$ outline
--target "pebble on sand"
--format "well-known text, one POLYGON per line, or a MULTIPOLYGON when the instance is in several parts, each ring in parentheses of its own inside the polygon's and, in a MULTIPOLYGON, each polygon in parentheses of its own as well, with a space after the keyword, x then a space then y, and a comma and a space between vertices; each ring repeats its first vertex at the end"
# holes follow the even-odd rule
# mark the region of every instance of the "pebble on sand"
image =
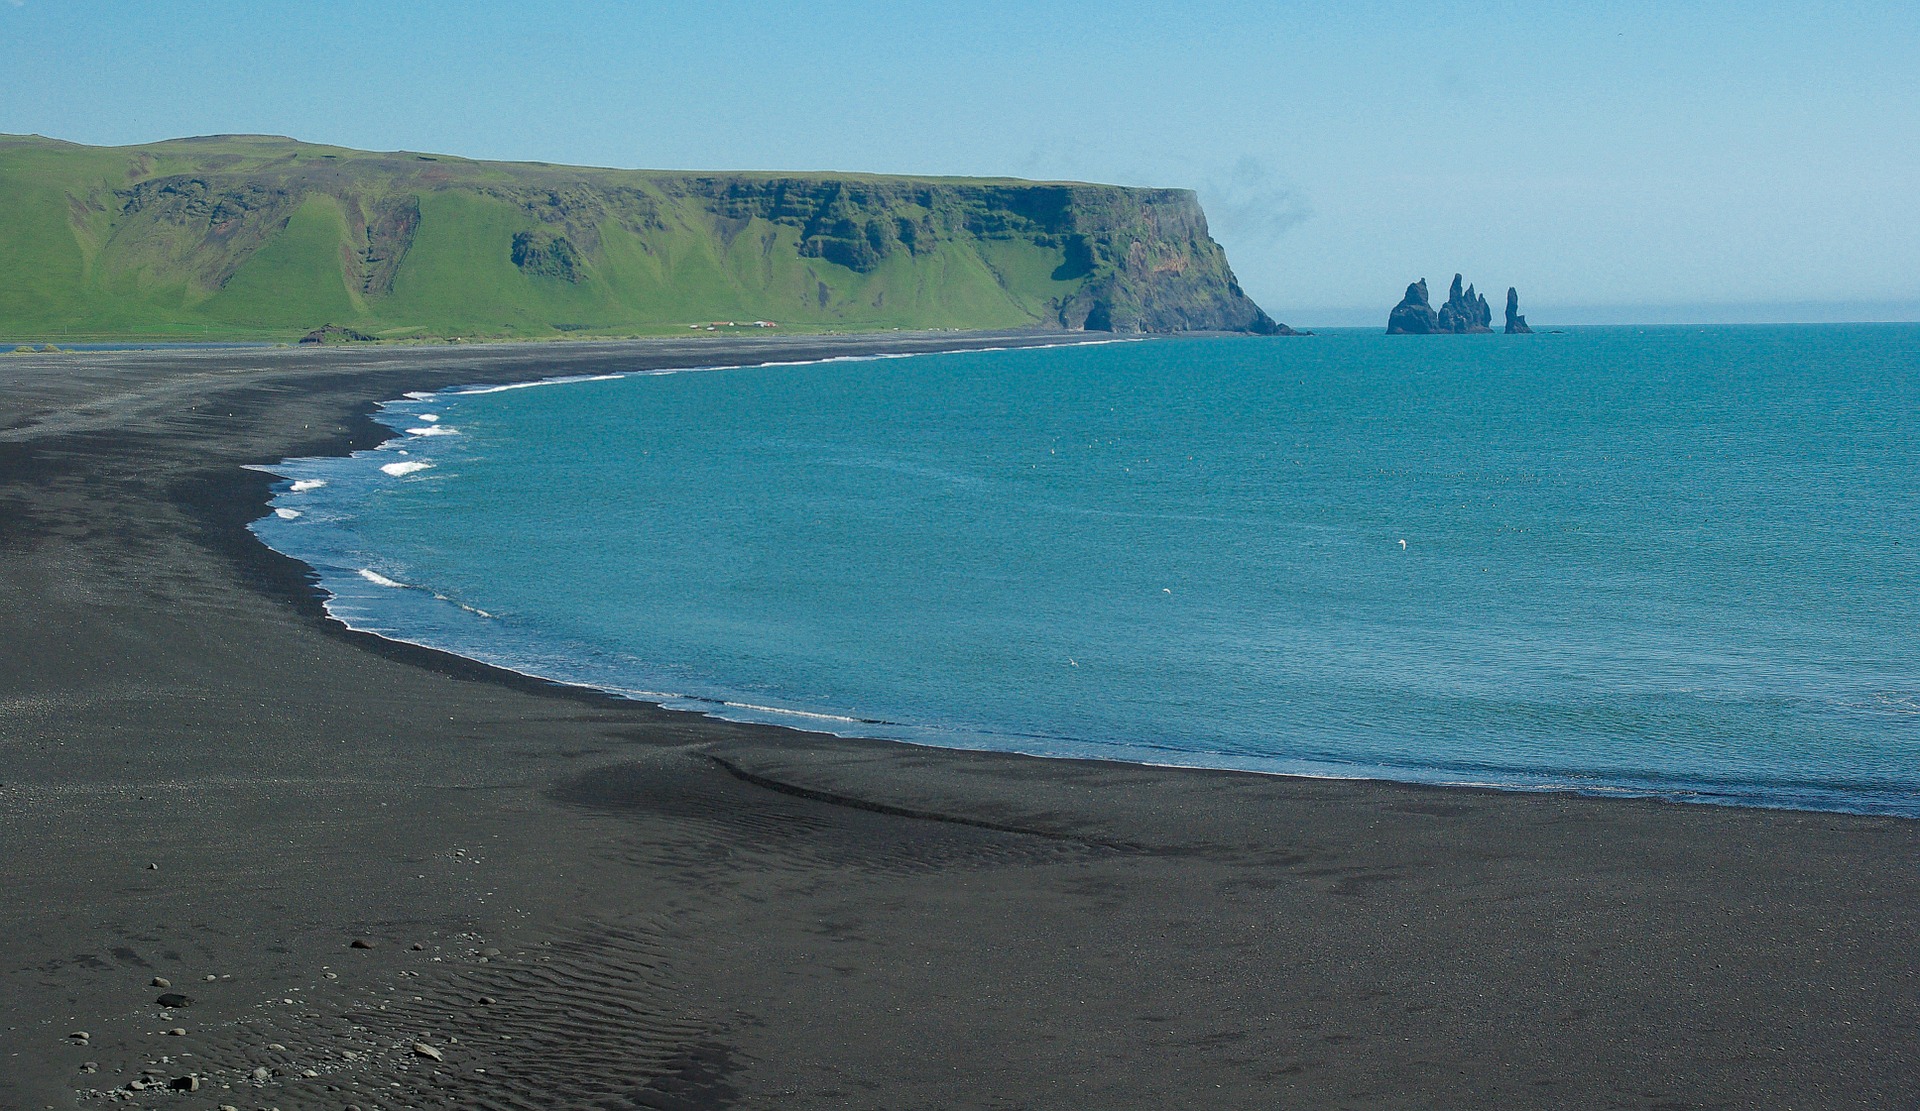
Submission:
POLYGON ((412 1047, 412 1051, 418 1056, 438 1062, 444 1060, 441 1050, 425 1043, 415 1043, 412 1047))
POLYGON ((264 1083, 268 1081, 272 1078, 272 1070, 264 1066, 253 1068, 251 1076, 255 1082, 264 1083))
POLYGON ((68 1038, 84 1042, 90 1040, 90 1032, 84 1031, 74 1031, 67 1035, 68 1038))
POLYGON ((181 1027, 175 1027, 167 1030, 166 1034, 170 1036, 186 1036, 187 1030, 181 1027))
POLYGON ((167 988, 172 986, 171 981, 164 977, 156 976, 151 981, 151 986, 159 988, 167 988))
POLYGON ((375 947, 373 942, 365 939, 356 938, 350 944, 350 948, 359 949, 371 949, 375 947))
POLYGON ((156 1004, 164 1008, 184 1008, 192 1005, 193 1001, 189 996, 175 992, 168 992, 162 994, 155 999, 156 1004))

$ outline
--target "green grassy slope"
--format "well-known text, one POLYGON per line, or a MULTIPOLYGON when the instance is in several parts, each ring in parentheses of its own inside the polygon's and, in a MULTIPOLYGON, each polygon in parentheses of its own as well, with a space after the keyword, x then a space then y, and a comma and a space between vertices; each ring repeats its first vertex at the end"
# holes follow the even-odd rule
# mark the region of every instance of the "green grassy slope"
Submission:
POLYGON ((675 332, 706 322, 772 320, 785 330, 1061 327, 1140 332, 1203 328, 1270 332, 1278 327, 1240 292, 1191 192, 1061 183, 840 174, 680 173, 479 162, 445 156, 361 152, 263 136, 222 136, 99 149, 32 136, 0 136, 0 339, 291 338, 329 322, 385 338, 523 338, 675 332))

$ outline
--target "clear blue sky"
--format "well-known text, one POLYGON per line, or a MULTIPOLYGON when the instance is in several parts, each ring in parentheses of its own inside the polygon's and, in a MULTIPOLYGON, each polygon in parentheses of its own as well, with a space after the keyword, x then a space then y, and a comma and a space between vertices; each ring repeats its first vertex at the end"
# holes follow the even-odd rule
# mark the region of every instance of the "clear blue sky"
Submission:
POLYGON ((315 3, 0 0, 0 129, 110 145, 219 132, 265 132, 356 147, 653 168, 830 169, 1060 178, 1197 187, 1246 288, 1280 319, 1303 323, 1375 322, 1415 276, 1442 287, 1456 269, 1493 294, 1517 284, 1535 320, 1915 317, 1920 311, 1920 4, 1378 4, 877 2, 648 4, 583 2, 315 3))

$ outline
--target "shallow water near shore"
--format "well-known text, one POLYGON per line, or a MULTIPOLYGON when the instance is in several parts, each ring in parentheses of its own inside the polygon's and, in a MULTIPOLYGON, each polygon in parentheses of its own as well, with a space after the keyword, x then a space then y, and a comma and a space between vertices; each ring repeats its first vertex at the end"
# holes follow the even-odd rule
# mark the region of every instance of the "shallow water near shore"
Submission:
POLYGON ((335 616, 355 627, 539 675, 734 718, 938 745, 1278 772, 1635 794, 1920 816, 1920 326, 1590 328, 1528 337, 1394 337, 1347 331, 1301 340, 1156 341, 619 376, 411 397, 384 407, 396 439, 353 458, 289 460, 261 539, 317 568, 335 616))

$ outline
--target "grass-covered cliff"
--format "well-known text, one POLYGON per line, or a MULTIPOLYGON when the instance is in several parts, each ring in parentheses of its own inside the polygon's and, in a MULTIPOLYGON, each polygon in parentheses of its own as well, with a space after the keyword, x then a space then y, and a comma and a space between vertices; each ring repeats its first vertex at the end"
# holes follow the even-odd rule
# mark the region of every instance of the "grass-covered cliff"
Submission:
POLYGON ((261 136, 194 138, 115 148, 87 147, 34 136, 0 136, 0 339, 295 337, 328 322, 381 338, 618 335, 683 331, 696 322, 769 320, 788 330, 1059 327, 1131 332, 1206 329, 1274 332, 1279 326, 1242 294, 1192 192, 1004 179, 915 178, 845 174, 707 173, 611 170, 350 150, 261 136))

